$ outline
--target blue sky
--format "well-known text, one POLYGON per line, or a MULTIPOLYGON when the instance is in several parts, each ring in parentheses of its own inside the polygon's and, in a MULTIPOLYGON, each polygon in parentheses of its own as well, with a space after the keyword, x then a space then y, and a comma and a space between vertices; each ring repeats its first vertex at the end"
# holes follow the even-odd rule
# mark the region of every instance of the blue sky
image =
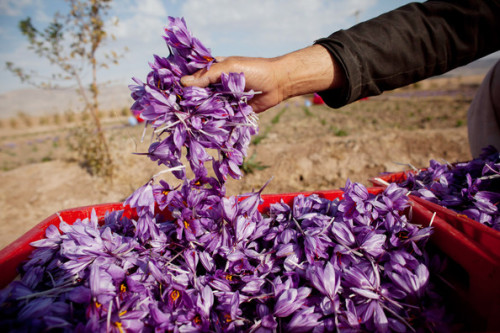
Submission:
MULTIPOLYGON (((120 51, 126 46, 129 50, 119 64, 99 72, 99 79, 114 84, 129 84, 133 76, 143 79, 149 71, 148 63, 154 54, 167 55, 167 50, 161 36, 168 16, 184 17, 190 30, 217 56, 237 55, 270 57, 280 55, 309 45, 316 39, 326 36, 339 29, 345 29, 355 24, 357 20, 362 21, 410 2, 401 0, 207 0, 114 0, 108 20, 109 30, 117 39, 107 42, 102 51, 120 51), (112 26, 111 21, 118 18, 118 25, 112 26)), ((36 70, 40 73, 50 73, 51 68, 43 60, 38 58, 27 49, 27 42, 16 27, 20 20, 30 16, 36 27, 44 28, 57 10, 65 12, 69 6, 62 0, 0 0, 0 64, 1 68, 0 93, 29 86, 23 84, 13 75, 5 70, 5 62, 10 61, 23 68, 36 70)))

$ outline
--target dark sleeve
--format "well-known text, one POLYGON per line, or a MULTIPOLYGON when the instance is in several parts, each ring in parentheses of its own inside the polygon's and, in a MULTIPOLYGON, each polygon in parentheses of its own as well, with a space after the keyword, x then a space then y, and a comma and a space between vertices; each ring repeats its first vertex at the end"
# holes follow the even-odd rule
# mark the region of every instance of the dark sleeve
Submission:
POLYGON ((423 3, 411 3, 348 29, 336 32, 326 38, 319 39, 314 43, 324 46, 339 63, 346 76, 347 84, 340 89, 321 92, 320 95, 330 107, 340 107, 364 97, 377 95, 385 91, 404 86, 435 75, 441 74, 500 49, 500 0, 468 0, 436 1, 431 0, 423 3))

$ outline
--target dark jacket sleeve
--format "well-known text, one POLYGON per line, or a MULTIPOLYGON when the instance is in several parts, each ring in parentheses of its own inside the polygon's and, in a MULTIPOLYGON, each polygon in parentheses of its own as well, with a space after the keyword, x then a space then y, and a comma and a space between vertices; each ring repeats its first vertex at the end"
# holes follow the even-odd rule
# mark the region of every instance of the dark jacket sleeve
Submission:
POLYGON ((338 31, 326 38, 319 39, 314 43, 324 46, 338 62, 344 71, 347 81, 346 85, 340 89, 321 92, 320 95, 330 107, 340 107, 364 97, 377 95, 385 91, 404 86, 435 75, 441 74, 500 49, 500 0, 468 0, 436 1, 431 0, 423 3, 411 3, 348 29, 338 31))

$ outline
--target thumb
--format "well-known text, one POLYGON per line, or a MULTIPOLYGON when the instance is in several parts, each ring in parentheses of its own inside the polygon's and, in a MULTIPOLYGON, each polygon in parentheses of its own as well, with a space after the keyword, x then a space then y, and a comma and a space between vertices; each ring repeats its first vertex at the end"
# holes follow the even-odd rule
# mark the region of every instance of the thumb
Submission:
POLYGON ((201 88, 205 88, 211 84, 214 84, 220 81, 220 73, 212 72, 207 72, 205 69, 202 74, 198 72, 192 75, 183 76, 180 81, 183 86, 196 86, 201 88))
POLYGON ((207 74, 197 75, 196 73, 193 75, 188 75, 181 78, 181 84, 186 87, 190 86, 194 86, 204 88, 208 86, 211 83, 210 78, 207 74))
POLYGON ((181 79, 181 84, 184 86, 195 86, 203 88, 207 87, 209 84, 216 83, 217 81, 217 74, 212 72, 207 71, 207 69, 201 69, 193 74, 184 76, 181 79))
POLYGON ((192 75, 188 75, 181 77, 180 81, 183 86, 188 87, 186 86, 191 86, 196 85, 196 78, 192 75))
POLYGON ((199 87, 204 88, 211 84, 214 84, 220 81, 220 77, 221 73, 220 63, 227 59, 224 57, 215 57, 216 62, 214 63, 208 68, 201 69, 191 75, 187 75, 182 77, 180 81, 183 86, 195 86, 199 87))

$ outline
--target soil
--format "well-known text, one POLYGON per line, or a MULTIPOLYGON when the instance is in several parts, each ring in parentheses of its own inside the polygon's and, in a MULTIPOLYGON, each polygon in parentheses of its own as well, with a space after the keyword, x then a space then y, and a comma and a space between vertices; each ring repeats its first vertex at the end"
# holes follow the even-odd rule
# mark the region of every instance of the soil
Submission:
MULTIPOLYGON (((261 187, 272 178, 263 194, 340 189, 348 179, 370 186, 369 178, 385 173, 409 169, 410 165, 418 168, 427 166, 432 158, 450 162, 470 160, 470 155, 467 141, 466 112, 480 77, 425 81, 418 85, 354 103, 338 110, 330 109, 323 105, 306 106, 311 96, 298 97, 281 104, 261 114, 259 122, 260 133, 253 138, 245 166, 247 173, 241 180, 231 180, 227 185, 228 195, 242 194, 261 187)), ((78 153, 67 147, 68 136, 81 121, 73 117, 57 115, 43 118, 25 115, 1 120, 0 153, 0 213, 0 249, 11 242, 48 216, 58 211, 70 208, 101 203, 122 201, 162 169, 144 157, 132 153, 147 151, 148 137, 142 142, 143 125, 128 126, 128 115, 116 112, 105 115, 103 121, 110 144, 115 167, 112 181, 90 175, 78 162, 78 153)), ((167 176, 167 181, 174 181, 167 176)))

